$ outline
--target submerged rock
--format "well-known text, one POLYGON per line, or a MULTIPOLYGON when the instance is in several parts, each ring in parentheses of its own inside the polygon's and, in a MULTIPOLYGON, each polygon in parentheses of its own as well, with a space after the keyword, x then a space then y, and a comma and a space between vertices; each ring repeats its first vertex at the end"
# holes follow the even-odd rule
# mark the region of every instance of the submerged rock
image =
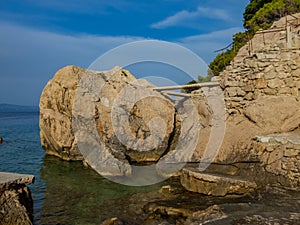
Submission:
POLYGON ((226 217, 226 216, 218 205, 214 205, 212 206, 207 208, 207 209, 199 211, 194 212, 190 217, 188 217, 185 223, 185 225, 195 225, 208 223, 213 221, 220 220, 226 217))
POLYGON ((290 191, 277 188, 275 189, 270 187, 266 192, 259 192, 259 195, 244 196, 240 198, 228 197, 229 196, 219 197, 209 196, 193 192, 187 191, 182 187, 177 177, 172 177, 166 182, 162 184, 165 191, 159 191, 157 185, 157 189, 149 192, 140 192, 128 195, 120 199, 111 200, 109 206, 105 203, 99 207, 99 210, 111 210, 112 214, 107 217, 117 217, 125 224, 136 225, 183 224, 206 224, 217 225, 232 224, 236 225, 247 224, 257 224, 256 222, 251 223, 251 218, 255 215, 259 215, 271 221, 275 221, 279 224, 299 224, 300 214, 299 215, 300 199, 300 192, 290 191))
POLYGON ((124 225, 124 223, 116 217, 112 217, 114 218, 109 218, 102 222, 100 225, 124 225))
POLYGON ((248 194, 254 191, 257 187, 256 183, 242 179, 232 176, 221 174, 215 175, 217 174, 211 174, 199 172, 196 168, 183 168, 181 178, 181 183, 187 190, 207 195, 216 196, 243 196, 248 194))

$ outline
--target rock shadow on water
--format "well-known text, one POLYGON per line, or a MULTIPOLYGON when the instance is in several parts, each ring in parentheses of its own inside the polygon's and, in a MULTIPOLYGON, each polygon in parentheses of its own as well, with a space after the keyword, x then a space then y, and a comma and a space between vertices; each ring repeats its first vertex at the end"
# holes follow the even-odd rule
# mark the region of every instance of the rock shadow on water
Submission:
POLYGON ((119 202, 117 206, 111 204, 112 200, 121 199, 129 195, 157 190, 162 186, 160 184, 144 187, 134 187, 118 184, 104 178, 91 169, 83 166, 82 162, 70 162, 64 161, 53 156, 46 155, 43 160, 43 164, 40 173, 40 177, 45 183, 44 199, 40 215, 35 219, 38 224, 98 224, 105 219, 116 215, 115 207, 128 208, 127 202, 119 202))
POLYGON ((40 177, 45 183, 44 200, 42 206, 41 213, 35 218, 36 224, 50 225, 51 224, 93 224, 98 225, 105 221, 117 221, 121 224, 127 225, 172 224, 196 224, 200 221, 206 224, 257 224, 256 221, 266 224, 269 222, 280 222, 285 221, 289 224, 297 224, 300 220, 300 193, 283 191, 274 189, 261 193, 260 197, 251 197, 247 196, 240 198, 206 196, 201 194, 187 191, 181 186, 180 181, 178 177, 173 177, 161 183, 155 185, 143 187, 135 187, 118 184, 104 178, 91 169, 84 167, 81 162, 67 162, 52 156, 45 156, 43 160, 43 165, 40 172, 40 177))

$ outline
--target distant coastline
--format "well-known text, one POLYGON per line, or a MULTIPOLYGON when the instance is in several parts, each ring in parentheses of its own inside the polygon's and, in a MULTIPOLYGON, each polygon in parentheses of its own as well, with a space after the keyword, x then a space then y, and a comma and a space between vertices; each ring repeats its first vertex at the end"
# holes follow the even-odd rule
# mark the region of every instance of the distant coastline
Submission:
POLYGON ((37 106, 25 106, 21 105, 7 104, 5 103, 1 104, 0 102, 0 112, 3 113, 3 112, 7 113, 14 112, 12 113, 23 112, 39 112, 39 107, 37 106))

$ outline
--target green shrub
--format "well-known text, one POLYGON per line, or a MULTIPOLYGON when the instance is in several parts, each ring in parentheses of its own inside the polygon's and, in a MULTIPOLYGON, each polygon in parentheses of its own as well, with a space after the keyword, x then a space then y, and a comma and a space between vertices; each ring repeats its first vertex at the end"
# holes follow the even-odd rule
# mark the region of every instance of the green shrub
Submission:
POLYGON ((269 28, 273 23, 275 21, 286 15, 295 13, 300 11, 300 0, 251 0, 245 10, 243 15, 244 19, 244 26, 246 30, 245 32, 238 33, 233 36, 233 41, 231 47, 224 52, 217 55, 213 61, 209 64, 209 68, 210 68, 214 75, 218 75, 222 71, 224 70, 227 65, 229 65, 232 60, 236 55, 239 49, 247 43, 247 41, 251 39, 257 30, 261 29, 259 28, 265 29, 269 28))

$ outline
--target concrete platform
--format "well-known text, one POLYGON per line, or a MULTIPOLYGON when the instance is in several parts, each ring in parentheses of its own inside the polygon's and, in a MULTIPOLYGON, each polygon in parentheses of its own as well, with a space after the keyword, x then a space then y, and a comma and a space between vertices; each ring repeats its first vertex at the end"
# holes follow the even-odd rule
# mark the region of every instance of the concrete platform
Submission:
POLYGON ((25 184, 25 185, 34 183, 34 179, 35 179, 34 175, 22 174, 12 173, 4 172, 0 172, 0 189, 3 189, 8 187, 12 185, 21 184, 25 184))
POLYGON ((26 185, 34 183, 34 176, 32 175, 11 173, 5 172, 0 172, 0 224, 7 225, 33 225, 33 202, 30 190, 26 185))

